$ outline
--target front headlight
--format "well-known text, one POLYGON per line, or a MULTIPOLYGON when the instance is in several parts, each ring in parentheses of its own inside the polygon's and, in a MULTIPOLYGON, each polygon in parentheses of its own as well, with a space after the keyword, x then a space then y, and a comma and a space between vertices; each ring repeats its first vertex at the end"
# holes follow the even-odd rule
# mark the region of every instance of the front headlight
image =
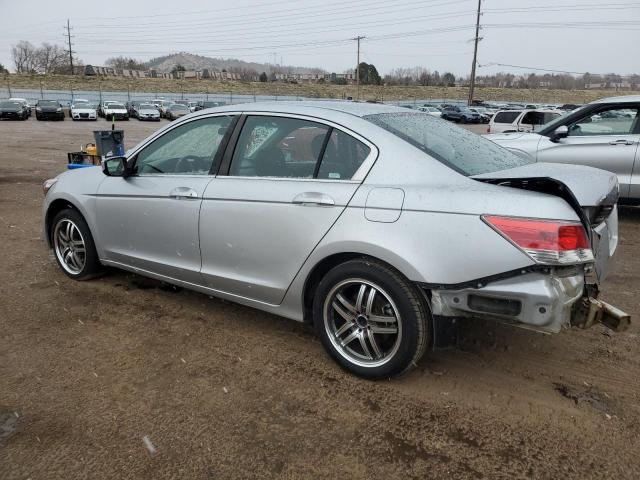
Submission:
POLYGON ((44 195, 46 195, 51 188, 57 183, 58 179, 56 178, 52 178, 44 181, 42 185, 44 195))
POLYGON ((56 112, 61 112, 62 111, 62 107, 61 109, 60 107, 56 109, 56 112))
POLYGON ((36 107, 36 111, 39 112, 43 111, 42 110, 42 108, 40 107, 36 107))

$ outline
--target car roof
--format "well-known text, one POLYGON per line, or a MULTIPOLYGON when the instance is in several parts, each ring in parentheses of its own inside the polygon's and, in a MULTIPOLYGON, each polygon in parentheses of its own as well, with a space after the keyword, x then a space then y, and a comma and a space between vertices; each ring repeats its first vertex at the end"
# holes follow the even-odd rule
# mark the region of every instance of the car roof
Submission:
POLYGON ((283 109, 291 113, 302 113, 307 112, 311 109, 318 110, 318 114, 322 111, 334 111, 348 114, 359 117, 373 114, 386 113, 411 113, 405 108, 384 104, 378 104, 362 102, 342 101, 271 101, 269 102, 262 102, 228 105, 220 107, 215 107, 221 111, 247 111, 266 112, 283 113, 283 109))
POLYGON ((640 95, 629 95, 625 96, 610 97, 604 98, 593 101, 592 104, 611 103, 621 103, 636 102, 640 103, 640 95))

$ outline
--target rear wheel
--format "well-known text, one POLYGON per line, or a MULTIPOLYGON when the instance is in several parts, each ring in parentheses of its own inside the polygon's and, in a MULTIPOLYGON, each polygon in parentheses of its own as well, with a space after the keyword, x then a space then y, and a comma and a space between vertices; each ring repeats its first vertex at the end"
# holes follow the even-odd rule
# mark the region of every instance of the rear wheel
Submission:
POLYGON ((315 328, 329 354, 345 369, 364 378, 374 379, 387 378, 401 374, 414 366, 424 353, 429 340, 431 317, 427 305, 417 288, 399 272, 380 262, 363 258, 346 262, 335 267, 327 273, 318 286, 314 299, 313 310, 315 328))
POLYGON ((93 277, 101 271, 101 267, 90 230, 81 214, 75 210, 70 208, 61 211, 54 218, 51 225, 51 238, 57 263, 66 275, 77 280, 85 280, 93 277))

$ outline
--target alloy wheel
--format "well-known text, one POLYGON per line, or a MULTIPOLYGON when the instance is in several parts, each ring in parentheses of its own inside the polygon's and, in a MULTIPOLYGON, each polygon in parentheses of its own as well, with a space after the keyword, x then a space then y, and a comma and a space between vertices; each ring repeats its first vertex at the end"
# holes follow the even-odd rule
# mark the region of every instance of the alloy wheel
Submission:
POLYGON ((69 273, 73 275, 77 275, 81 273, 84 268, 86 261, 86 246, 82 235, 77 225, 71 220, 67 218, 63 218, 56 224, 53 235, 55 253, 62 267, 69 273))
POLYGON ((377 367, 383 365, 392 359, 400 346, 402 335, 402 321, 399 311, 390 295, 381 287, 372 282, 362 279, 348 279, 340 282, 332 288, 326 298, 323 310, 324 324, 329 339, 337 351, 349 361, 357 365, 367 367, 377 367))

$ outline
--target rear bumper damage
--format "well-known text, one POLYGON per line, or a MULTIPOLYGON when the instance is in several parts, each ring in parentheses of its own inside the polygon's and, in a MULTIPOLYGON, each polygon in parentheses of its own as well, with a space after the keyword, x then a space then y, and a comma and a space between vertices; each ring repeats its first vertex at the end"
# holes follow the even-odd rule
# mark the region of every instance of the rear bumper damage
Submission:
POLYGON ((494 319, 547 333, 557 333, 564 327, 573 325, 587 328, 598 322, 616 331, 624 330, 629 324, 629 315, 599 300, 589 297, 587 292, 592 290, 585 288, 585 275, 583 266, 574 268, 556 269, 549 272, 530 272, 489 283, 477 288, 467 288, 455 290, 437 289, 431 290, 431 303, 433 316, 454 318, 469 317, 494 319))

